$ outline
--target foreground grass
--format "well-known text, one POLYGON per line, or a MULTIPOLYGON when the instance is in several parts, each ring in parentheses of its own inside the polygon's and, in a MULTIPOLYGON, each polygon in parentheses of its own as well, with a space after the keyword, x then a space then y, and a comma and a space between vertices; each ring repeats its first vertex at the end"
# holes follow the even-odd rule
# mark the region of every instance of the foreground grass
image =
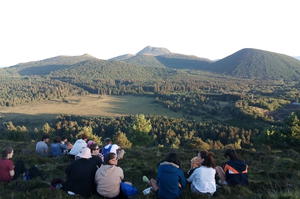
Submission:
MULTIPOLYGON (((226 186, 219 190, 213 198, 220 199, 236 199, 240 198, 267 199, 296 199, 300 198, 300 154, 292 149, 283 151, 279 150, 262 150, 257 151, 243 150, 239 151, 241 158, 246 160, 249 164, 249 177, 250 185, 247 187, 230 187, 226 186)), ((71 161, 66 157, 56 158, 45 158, 34 155, 34 143, 15 142, 0 140, 0 148, 9 145, 15 147, 15 155, 14 160, 20 159, 24 160, 27 166, 37 165, 39 169, 43 171, 45 175, 45 179, 38 178, 30 181, 25 181, 18 179, 7 184, 0 183, 0 199, 9 198, 50 198, 81 198, 69 196, 61 190, 54 190, 50 189, 50 183, 52 179, 57 178, 65 179, 64 171, 66 167, 71 161)), ((128 150, 124 159, 119 162, 125 173, 125 180, 130 181, 141 191, 148 186, 142 182, 142 176, 146 175, 150 177, 155 177, 157 164, 169 151, 168 149, 148 148, 141 147, 128 150)), ((196 153, 196 151, 183 149, 177 150, 182 162, 182 167, 186 172, 189 168, 189 161, 196 153)), ((195 199, 202 197, 192 195, 188 189, 184 190, 182 199, 195 199)), ((215 151, 217 161, 218 165, 225 161, 221 151, 215 151)), ((144 196, 140 194, 135 198, 142 199, 150 199, 155 198, 154 195, 150 195, 144 196)), ((100 197, 94 196, 90 198, 98 198, 100 197)))

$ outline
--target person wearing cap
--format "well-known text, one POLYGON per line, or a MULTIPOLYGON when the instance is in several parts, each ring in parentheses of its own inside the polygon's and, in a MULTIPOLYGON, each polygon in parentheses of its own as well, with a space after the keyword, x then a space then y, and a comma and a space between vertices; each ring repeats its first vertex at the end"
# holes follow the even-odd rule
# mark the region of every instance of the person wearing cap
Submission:
POLYGON ((67 168, 65 172, 66 172, 66 181, 63 185, 63 189, 69 193, 71 195, 78 194, 84 197, 89 197, 94 191, 95 193, 95 182, 94 184, 95 175, 97 168, 93 162, 89 160, 92 157, 90 149, 86 147, 81 150, 77 155, 78 159, 72 162, 67 168))
POLYGON ((87 136, 83 134, 81 137, 82 138, 77 140, 69 153, 69 155, 76 157, 77 155, 83 148, 87 147, 87 142, 88 138, 87 136))
POLYGON ((102 149, 102 154, 104 157, 110 153, 113 153, 117 155, 117 159, 122 159, 125 153, 125 152, 121 147, 116 144, 113 144, 111 139, 110 138, 106 138, 104 141, 105 145, 102 149))

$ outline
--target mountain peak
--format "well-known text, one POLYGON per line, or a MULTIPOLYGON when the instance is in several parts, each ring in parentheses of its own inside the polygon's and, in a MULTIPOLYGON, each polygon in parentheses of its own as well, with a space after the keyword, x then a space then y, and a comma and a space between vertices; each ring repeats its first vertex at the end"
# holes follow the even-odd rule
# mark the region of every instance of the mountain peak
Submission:
POLYGON ((171 53, 168 49, 159 47, 146 46, 146 47, 137 53, 137 55, 148 55, 155 56, 169 54, 171 53))

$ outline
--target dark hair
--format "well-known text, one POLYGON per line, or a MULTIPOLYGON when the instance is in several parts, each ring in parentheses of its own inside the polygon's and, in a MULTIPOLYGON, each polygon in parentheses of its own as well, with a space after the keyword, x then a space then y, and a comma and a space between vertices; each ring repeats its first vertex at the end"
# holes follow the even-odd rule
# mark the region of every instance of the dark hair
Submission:
POLYGON ((54 139, 54 143, 60 143, 61 142, 61 138, 58 136, 54 139))
POLYGON ((68 138, 66 136, 62 136, 61 139, 62 142, 64 140, 68 138))
POLYGON ((42 141, 47 140, 45 139, 49 139, 49 136, 47 135, 43 135, 42 137, 42 141))
POLYGON ((172 152, 170 153, 169 153, 163 161, 165 161, 173 163, 179 166, 180 168, 180 164, 181 164, 178 158, 178 155, 176 153, 172 152))
POLYGON ((109 165, 110 165, 109 162, 111 160, 115 158, 116 156, 116 154, 114 153, 111 153, 107 154, 104 158, 104 164, 109 165))
POLYGON ((104 144, 109 144, 113 141, 109 138, 105 138, 104 142, 106 143, 104 144))
POLYGON ((200 151, 200 153, 199 153, 201 158, 205 160, 200 164, 207 167, 210 167, 215 168, 216 166, 215 159, 213 157, 213 153, 206 151, 200 151))
POLYGON ((91 149, 91 153, 92 152, 96 150, 100 148, 99 147, 98 144, 94 143, 89 146, 89 148, 91 149))
POLYGON ((5 159, 6 159, 8 154, 12 153, 13 149, 12 147, 6 147, 2 152, 2 158, 5 159))
POLYGON ((81 137, 81 139, 86 140, 84 139, 88 139, 88 136, 86 134, 82 134, 81 137))
POLYGON ((224 156, 230 159, 231 160, 239 160, 239 159, 235 150, 231 149, 227 149, 224 154, 224 156))

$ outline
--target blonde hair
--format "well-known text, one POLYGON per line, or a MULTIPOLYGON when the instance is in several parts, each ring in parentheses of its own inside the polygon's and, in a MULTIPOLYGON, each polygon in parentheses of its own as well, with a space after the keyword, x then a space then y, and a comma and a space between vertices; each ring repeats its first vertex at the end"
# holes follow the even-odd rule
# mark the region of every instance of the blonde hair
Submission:
POLYGON ((191 160, 191 164, 196 164, 197 166, 201 166, 201 158, 197 156, 195 158, 194 156, 191 160))

